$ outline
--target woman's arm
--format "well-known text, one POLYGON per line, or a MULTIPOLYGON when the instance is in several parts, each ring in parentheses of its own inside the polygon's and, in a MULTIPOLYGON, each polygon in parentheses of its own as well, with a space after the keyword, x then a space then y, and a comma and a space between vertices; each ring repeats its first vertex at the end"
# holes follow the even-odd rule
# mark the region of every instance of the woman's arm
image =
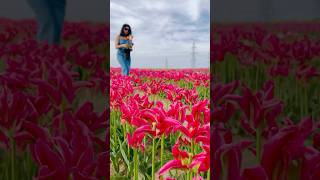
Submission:
POLYGON ((120 48, 119 41, 119 35, 117 35, 115 39, 115 47, 116 49, 120 48))
POLYGON ((131 35, 129 35, 128 39, 130 43, 129 42, 129 47, 128 48, 132 50, 133 48, 133 42, 132 44, 133 36, 131 35))
POLYGON ((128 46, 125 44, 121 44, 120 46, 119 41, 120 37, 121 36, 117 35, 115 41, 115 48, 117 49, 121 48, 125 48, 128 46))

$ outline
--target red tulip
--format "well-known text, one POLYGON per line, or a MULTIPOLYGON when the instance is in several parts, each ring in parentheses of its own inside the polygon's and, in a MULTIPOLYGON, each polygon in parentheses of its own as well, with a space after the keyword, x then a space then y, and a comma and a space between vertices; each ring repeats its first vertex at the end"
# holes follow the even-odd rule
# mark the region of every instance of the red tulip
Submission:
POLYGON ((268 177, 265 171, 262 167, 258 166, 256 167, 248 168, 244 169, 241 179, 244 180, 258 180, 256 179, 263 180, 268 180, 268 177))
POLYGON ((304 142, 310 134, 313 129, 313 124, 311 118, 304 118, 299 125, 295 125, 284 128, 279 131, 279 132, 269 139, 266 142, 263 146, 263 150, 261 164, 265 170, 269 178, 273 178, 275 169, 277 166, 280 162, 282 165, 282 170, 278 172, 277 176, 281 176, 282 174, 285 179, 287 176, 287 172, 291 161, 300 157, 301 157, 305 150, 304 146, 304 142))
POLYGON ((313 145, 316 149, 320 150, 320 133, 318 132, 319 133, 315 133, 313 136, 313 145))
POLYGON ((174 158, 174 160, 171 160, 169 161, 164 165, 160 168, 157 174, 160 176, 161 176, 168 171, 172 169, 188 169, 189 165, 188 164, 184 164, 184 161, 188 159, 190 155, 189 153, 185 151, 181 151, 179 148, 179 142, 177 141, 173 147, 172 150, 172 154, 174 158))

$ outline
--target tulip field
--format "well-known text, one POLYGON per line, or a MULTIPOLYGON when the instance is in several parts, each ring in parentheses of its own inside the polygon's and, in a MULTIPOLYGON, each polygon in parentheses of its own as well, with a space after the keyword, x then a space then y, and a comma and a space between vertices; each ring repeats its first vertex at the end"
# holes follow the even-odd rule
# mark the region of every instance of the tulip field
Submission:
POLYGON ((122 76, 120 68, 109 68, 109 29, 105 24, 84 22, 65 22, 61 45, 50 45, 35 41, 36 31, 36 23, 32 20, 13 20, 0 18, 0 180, 91 179, 109 179, 181 180, 207 180, 211 179, 220 180, 320 180, 320 22, 303 22, 236 24, 213 24, 211 31, 211 69, 131 69, 129 76, 122 76))
POLYGON ((111 68, 110 75, 111 84, 110 93, 110 106, 111 110, 110 119, 110 164, 111 179, 152 179, 184 179, 191 180, 210 179, 210 112, 209 95, 210 80, 209 69, 188 69, 178 70, 172 69, 168 70, 156 69, 132 69, 129 76, 122 76, 119 68, 111 68))
POLYGON ((107 133, 108 115, 106 95, 109 79, 106 72, 108 68, 107 53, 109 49, 108 43, 109 35, 109 29, 103 24, 81 22, 77 23, 65 22, 61 46, 49 45, 35 41, 36 23, 31 20, 18 20, 0 19, 0 148, 0 180, 58 179, 62 180, 73 179, 107 179, 109 175, 108 168, 107 133))
POLYGON ((211 137, 212 141, 211 148, 212 157, 211 162, 214 179, 242 180, 293 180, 297 179, 310 180, 320 179, 320 62, 320 23, 289 23, 225 25, 221 24, 214 25, 211 34, 211 70, 212 78, 211 87, 212 113, 213 124, 211 131, 211 137))

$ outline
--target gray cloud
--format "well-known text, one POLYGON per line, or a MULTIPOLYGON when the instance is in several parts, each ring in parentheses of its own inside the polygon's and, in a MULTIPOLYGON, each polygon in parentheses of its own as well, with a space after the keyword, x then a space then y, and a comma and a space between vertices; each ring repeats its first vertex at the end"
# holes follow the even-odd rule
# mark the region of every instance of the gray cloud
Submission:
POLYGON ((264 21, 276 21, 309 20, 320 19, 320 0, 256 0, 214 0, 211 5, 212 17, 211 19, 215 22, 241 22, 264 21))
MULTIPOLYGON (((103 22, 107 22, 109 13, 109 7, 108 0, 67 0, 67 4, 66 19, 70 21, 88 21, 103 22)), ((5 17, 15 19, 28 19, 33 18, 34 15, 26 0, 2 0, 0 7, 0 17, 5 17)))
POLYGON ((132 63, 133 67, 153 67, 155 68, 164 67, 166 56, 168 59, 170 67, 181 68, 190 67, 191 54, 192 50, 192 43, 195 39, 197 48, 197 67, 209 67, 210 27, 210 0, 166 0, 156 1, 138 0, 134 1, 128 0, 119 1, 115 0, 110 0, 110 7, 111 42, 111 66, 119 66, 116 57, 116 49, 114 49, 114 38, 119 32, 122 24, 127 23, 131 25, 133 31, 135 47, 132 53, 132 63))

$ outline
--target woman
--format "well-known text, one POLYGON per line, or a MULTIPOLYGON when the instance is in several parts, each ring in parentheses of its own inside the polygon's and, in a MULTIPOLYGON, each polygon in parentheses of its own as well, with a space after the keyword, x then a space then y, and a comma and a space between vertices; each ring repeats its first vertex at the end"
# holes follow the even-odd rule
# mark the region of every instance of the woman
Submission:
POLYGON ((37 39, 42 42, 46 42, 50 44, 59 44, 60 42, 60 37, 62 32, 65 15, 66 5, 66 0, 28 0, 28 2, 35 14, 37 22, 38 29, 37 32, 37 39))
POLYGON ((115 43, 115 48, 118 49, 117 56, 117 58, 122 68, 122 74, 125 75, 129 75, 131 60, 130 53, 132 50, 132 45, 133 45, 132 41, 133 37, 132 35, 131 28, 128 24, 124 24, 121 29, 120 34, 116 36, 115 43))

